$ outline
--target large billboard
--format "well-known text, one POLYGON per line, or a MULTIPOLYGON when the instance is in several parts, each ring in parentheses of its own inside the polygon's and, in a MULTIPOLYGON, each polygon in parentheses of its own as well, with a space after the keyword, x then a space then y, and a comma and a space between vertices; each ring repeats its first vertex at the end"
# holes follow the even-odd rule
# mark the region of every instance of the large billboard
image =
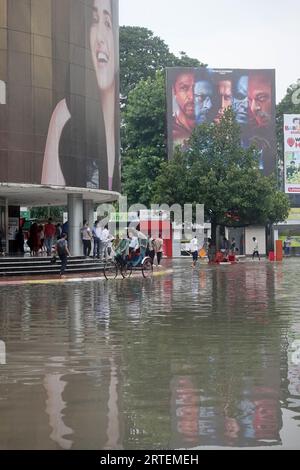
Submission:
POLYGON ((241 141, 244 149, 255 143, 260 155, 259 167, 267 175, 274 172, 276 159, 275 104, 275 70, 213 69, 202 68, 167 68, 168 140, 169 158, 172 158, 174 148, 178 145, 182 146, 189 138, 195 126, 204 123, 218 123, 227 107, 232 107, 236 115, 236 119, 241 128, 241 141))
POLYGON ((300 193, 300 115, 292 114, 288 115, 284 115, 284 162, 285 184, 285 192, 291 194, 300 193))
POLYGON ((118 0, 0 0, 0 182, 52 185, 110 190, 119 190, 120 173, 119 165, 119 72, 118 21, 118 0))

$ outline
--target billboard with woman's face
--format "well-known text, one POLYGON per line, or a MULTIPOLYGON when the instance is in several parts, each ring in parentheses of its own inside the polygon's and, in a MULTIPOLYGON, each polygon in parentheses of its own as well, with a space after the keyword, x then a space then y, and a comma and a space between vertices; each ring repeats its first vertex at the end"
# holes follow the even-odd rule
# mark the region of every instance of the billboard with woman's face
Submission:
POLYGON ((199 68, 167 68, 168 137, 169 157, 172 157, 174 149, 177 145, 184 146, 196 126, 205 123, 219 123, 226 109, 231 107, 235 113, 236 119, 241 128, 241 145, 246 148, 253 144, 258 148, 260 157, 259 165, 264 174, 270 174, 275 170, 276 152, 275 113, 275 70, 236 69, 232 70, 220 69, 209 69, 203 67, 199 68))
POLYGON ((118 26, 118 0, 3 0, 1 4, 0 27, 0 182, 24 183, 111 190, 119 191, 120 183, 119 157, 119 67, 118 26))

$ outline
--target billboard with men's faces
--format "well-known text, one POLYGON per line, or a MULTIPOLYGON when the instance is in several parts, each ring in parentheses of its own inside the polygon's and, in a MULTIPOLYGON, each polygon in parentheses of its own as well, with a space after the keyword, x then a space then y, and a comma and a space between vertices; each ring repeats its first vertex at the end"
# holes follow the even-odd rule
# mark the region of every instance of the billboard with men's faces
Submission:
POLYGON ((198 125, 205 123, 219 123, 226 109, 231 107, 235 113, 237 121, 241 128, 241 143, 244 148, 248 148, 251 144, 255 144, 259 152, 259 166, 264 174, 268 175, 275 171, 276 156, 275 109, 275 71, 271 69, 260 70, 250 69, 208 69, 204 67, 198 68, 167 68, 168 141, 169 157, 171 159, 176 145, 185 146, 194 128, 198 125))

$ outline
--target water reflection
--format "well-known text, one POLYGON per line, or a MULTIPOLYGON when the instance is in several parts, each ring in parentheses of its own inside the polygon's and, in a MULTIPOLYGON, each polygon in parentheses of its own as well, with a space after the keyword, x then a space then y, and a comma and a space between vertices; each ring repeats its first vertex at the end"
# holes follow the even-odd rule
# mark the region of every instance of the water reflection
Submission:
POLYGON ((300 443, 300 430, 295 419, 300 417, 300 360, 297 364, 297 341, 300 337, 299 299, 297 293, 298 262, 289 260, 289 264, 277 265, 261 263, 214 268, 203 266, 192 272, 189 265, 179 261, 174 263, 174 274, 149 280, 135 279, 107 283, 102 281, 82 284, 26 286, 1 288, 0 305, 0 339, 6 344, 6 364, 0 366, 0 448, 127 449, 192 448, 206 445, 243 447, 252 446, 289 446, 283 439, 290 429, 297 430, 300 443))
POLYGON ((52 432, 49 437, 63 449, 70 449, 72 446, 72 441, 68 439, 64 438, 64 436, 73 433, 72 429, 67 427, 64 422, 62 413, 67 403, 63 401, 62 395, 66 385, 66 382, 62 380, 62 375, 56 374, 46 374, 44 381, 44 386, 47 392, 48 399, 46 401, 46 412, 49 416, 49 423, 52 429, 52 432))

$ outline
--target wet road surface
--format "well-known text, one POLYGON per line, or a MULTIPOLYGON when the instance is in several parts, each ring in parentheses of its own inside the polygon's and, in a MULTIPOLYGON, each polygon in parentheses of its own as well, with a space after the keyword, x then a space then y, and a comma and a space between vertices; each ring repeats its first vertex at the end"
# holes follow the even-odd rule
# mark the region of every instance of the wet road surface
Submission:
POLYGON ((207 446, 300 448, 300 307, 299 282, 300 260, 290 259, 281 264, 272 264, 264 261, 228 266, 209 267, 203 264, 192 272, 189 260, 173 261, 173 272, 150 279, 135 278, 124 280, 12 286, 0 286, 0 449, 189 449, 207 446))

